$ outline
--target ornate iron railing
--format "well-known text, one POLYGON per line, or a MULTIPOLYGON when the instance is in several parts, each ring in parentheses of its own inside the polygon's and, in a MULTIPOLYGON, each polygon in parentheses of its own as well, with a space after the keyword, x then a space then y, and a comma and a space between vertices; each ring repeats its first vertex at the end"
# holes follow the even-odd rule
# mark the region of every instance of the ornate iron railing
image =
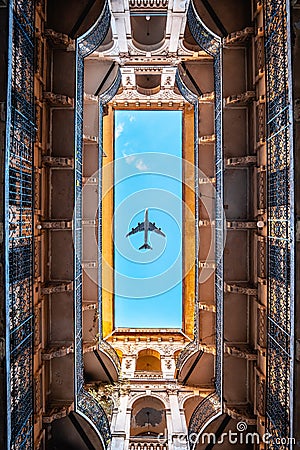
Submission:
POLYGON ((292 422, 293 418, 293 379, 294 349, 293 345, 294 275, 294 206, 293 155, 293 128, 291 65, 290 2, 286 1, 264 0, 265 26, 265 58, 267 93, 267 155, 268 239, 268 296, 267 319, 267 363, 266 404, 267 430, 272 436, 269 449, 290 448, 288 444, 284 444, 282 438, 293 438, 292 422))
POLYGON ((86 32, 83 36, 81 36, 77 42, 78 46, 78 51, 81 57, 84 58, 96 50, 104 40, 108 32, 110 24, 110 19, 111 15, 109 7, 109 3, 110 2, 106 1, 104 7, 100 16, 91 29, 86 32))
POLYGON ((221 38, 210 31, 200 19, 192 2, 189 5, 187 16, 189 28, 193 37, 199 46, 214 58, 214 73, 215 107, 214 115, 215 127, 215 176, 216 180, 215 187, 215 259, 216 263, 215 276, 215 292, 216 314, 216 344, 215 381, 216 391, 222 404, 223 355, 223 287, 224 283, 223 270, 223 251, 225 242, 223 199, 223 155, 222 132, 222 49, 221 38))
POLYGON ((192 450, 197 446, 198 439, 202 432, 211 421, 216 417, 222 413, 222 410, 218 395, 216 392, 214 392, 201 401, 194 411, 192 415, 189 423, 188 432, 188 439, 192 450))
POLYGON ((114 348, 107 342, 101 339, 98 345, 99 349, 100 350, 107 354, 113 362, 118 373, 121 369, 121 365, 119 357, 114 348))
POLYGON ((79 411, 85 415, 94 425, 96 429, 97 429, 102 440, 105 448, 109 446, 111 439, 110 427, 108 419, 103 409, 99 403, 90 393, 83 389, 79 392, 77 400, 79 411))
MULTIPOLYGON (((74 270, 74 291, 75 313, 75 409, 82 413, 94 424, 103 440, 103 445, 107 448, 110 441, 110 432, 109 423, 104 411, 96 400, 84 389, 83 366, 82 318, 82 194, 82 161, 83 139, 83 114, 84 58, 97 49, 106 36, 110 23, 110 13, 107 1, 101 15, 93 27, 83 36, 77 40, 76 47, 77 68, 76 81, 75 139, 76 146, 75 153, 75 197, 76 201, 74 215, 74 247, 75 251, 74 270)), ((119 71, 111 87, 99 99, 99 177, 98 240, 100 247, 102 239, 101 233, 102 213, 101 197, 102 187, 101 173, 102 167, 103 145, 102 127, 103 107, 116 93, 120 83, 121 75, 119 71)), ((102 293, 101 288, 101 247, 98 252, 99 256, 98 275, 99 329, 100 338, 102 336, 101 297, 102 293)), ((101 341, 100 346, 105 346, 105 350, 112 358, 118 369, 120 365, 119 358, 114 355, 101 341)))
POLYGON ((7 448, 14 449, 33 449, 33 305, 33 149, 35 134, 34 99, 33 91, 34 87, 34 1, 15 1, 11 0, 8 5, 9 11, 8 77, 6 131, 5 174, 5 262, 6 326, 7 331, 6 342, 7 404, 7 448))

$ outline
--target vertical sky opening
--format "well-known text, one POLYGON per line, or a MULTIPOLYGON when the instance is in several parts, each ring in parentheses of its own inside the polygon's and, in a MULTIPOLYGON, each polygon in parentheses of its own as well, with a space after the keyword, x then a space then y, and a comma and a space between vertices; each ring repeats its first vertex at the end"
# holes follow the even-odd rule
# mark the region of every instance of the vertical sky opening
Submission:
POLYGON ((148 328, 182 328, 182 111, 134 111, 116 110, 114 118, 114 140, 115 144, 114 183, 114 260, 115 277, 114 284, 115 327, 148 328), (143 230, 126 237, 126 234, 144 222, 146 208, 148 208, 148 217, 150 222, 162 230, 165 236, 149 230, 147 242, 152 249, 138 249, 144 244, 145 234, 143 230))

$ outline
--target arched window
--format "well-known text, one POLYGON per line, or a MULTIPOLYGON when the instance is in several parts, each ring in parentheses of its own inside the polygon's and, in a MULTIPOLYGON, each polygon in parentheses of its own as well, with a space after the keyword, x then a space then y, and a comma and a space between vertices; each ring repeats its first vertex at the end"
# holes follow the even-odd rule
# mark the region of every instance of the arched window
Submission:
POLYGON ((151 349, 147 349, 139 352, 136 364, 136 370, 139 371, 151 371, 160 372, 161 370, 161 365, 160 354, 156 351, 151 349))
POLYGON ((164 433, 167 427, 166 420, 165 411, 165 407, 162 401, 154 397, 149 396, 145 396, 135 401, 132 407, 131 423, 130 430, 130 437, 156 437, 160 434, 164 433))

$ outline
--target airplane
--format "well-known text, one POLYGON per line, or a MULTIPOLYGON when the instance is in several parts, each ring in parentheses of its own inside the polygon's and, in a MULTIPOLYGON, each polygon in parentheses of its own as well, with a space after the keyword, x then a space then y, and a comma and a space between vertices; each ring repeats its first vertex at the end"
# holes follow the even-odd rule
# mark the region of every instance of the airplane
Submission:
POLYGON ((148 233, 149 231, 153 231, 158 234, 164 237, 166 237, 166 236, 161 230, 161 228, 156 228, 155 223, 149 222, 148 215, 148 208, 146 208, 145 211, 144 222, 140 223, 139 222, 137 228, 132 228, 132 230, 126 234, 126 238, 127 237, 140 231, 144 231, 144 243, 139 249, 139 250, 146 249, 151 249, 152 251, 152 247, 148 244, 148 233))

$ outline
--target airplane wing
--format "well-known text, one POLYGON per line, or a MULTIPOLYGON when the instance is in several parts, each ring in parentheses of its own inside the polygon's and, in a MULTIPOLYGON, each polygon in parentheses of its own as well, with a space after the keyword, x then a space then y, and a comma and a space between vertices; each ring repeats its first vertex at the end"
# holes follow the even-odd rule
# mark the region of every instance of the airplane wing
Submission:
POLYGON ((140 222, 136 228, 132 228, 131 231, 126 234, 126 238, 127 237, 136 233, 144 230, 144 222, 141 223, 140 222))
POLYGON ((164 237, 166 237, 166 236, 161 230, 161 228, 157 228, 154 223, 149 222, 149 230, 152 231, 153 231, 160 235, 164 237))

